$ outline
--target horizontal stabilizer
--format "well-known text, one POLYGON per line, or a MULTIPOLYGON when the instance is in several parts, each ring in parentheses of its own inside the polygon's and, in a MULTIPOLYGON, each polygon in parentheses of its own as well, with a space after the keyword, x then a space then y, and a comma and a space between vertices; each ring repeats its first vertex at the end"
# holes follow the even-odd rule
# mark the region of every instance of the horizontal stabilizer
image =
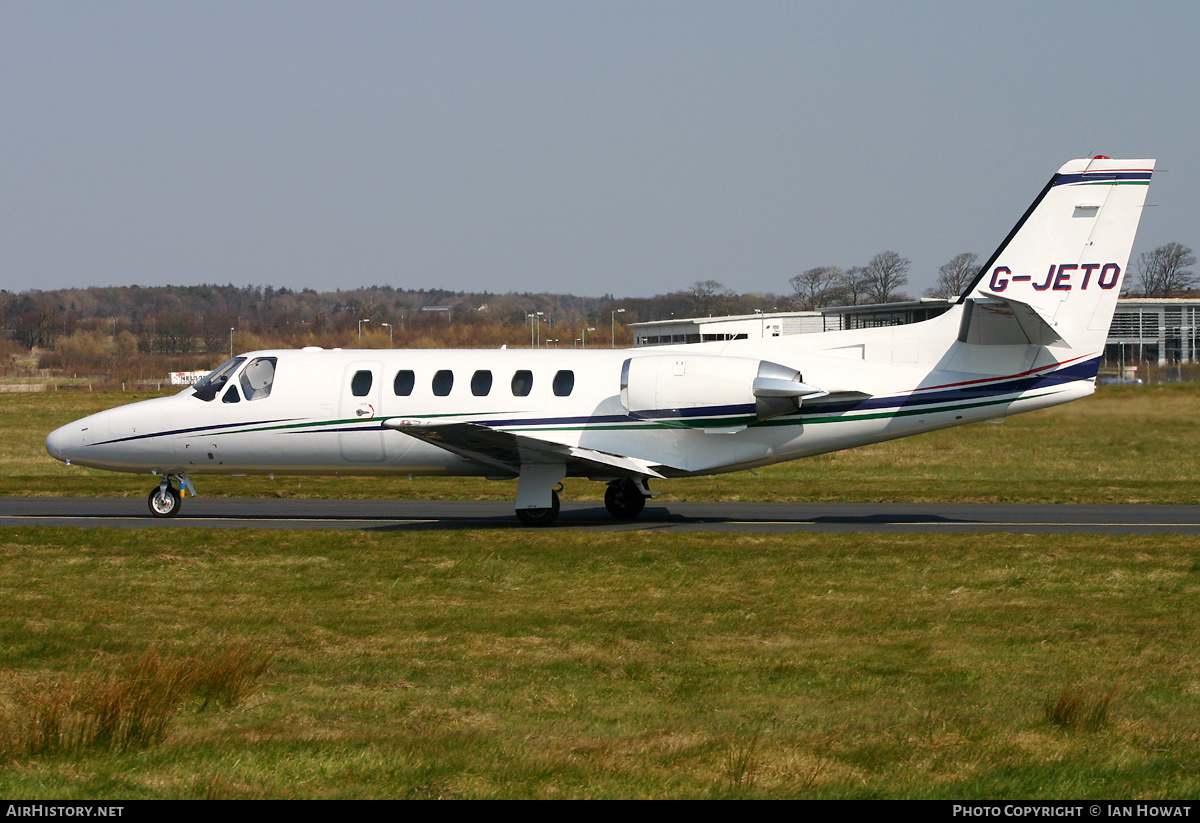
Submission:
POLYGON ((1054 326, 1037 308, 1025 302, 983 291, 984 298, 971 298, 966 301, 959 342, 981 345, 1029 345, 1054 346, 1065 342, 1054 326))
POLYGON ((643 460, 545 440, 522 434, 517 434, 474 423, 423 423, 392 418, 382 423, 385 428, 391 428, 472 461, 516 475, 520 473, 522 462, 565 463, 572 474, 590 476, 606 475, 663 477, 655 465, 643 460))

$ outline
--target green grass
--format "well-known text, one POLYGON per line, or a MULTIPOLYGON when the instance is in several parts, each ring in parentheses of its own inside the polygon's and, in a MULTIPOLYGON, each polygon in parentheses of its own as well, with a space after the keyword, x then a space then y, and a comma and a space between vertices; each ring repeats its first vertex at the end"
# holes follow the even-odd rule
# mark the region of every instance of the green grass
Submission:
POLYGON ((8 717, 21 718, 20 690, 30 684, 98 680, 151 652, 168 661, 194 657, 196 649, 247 648, 268 664, 235 703, 175 709, 160 739, 147 747, 8 756, 0 767, 0 795, 47 798, 234 797, 810 797, 1071 798, 1194 797, 1200 794, 1200 540, 1192 538, 999 535, 743 535, 489 531, 441 533, 232 531, 175 533, 156 544, 140 531, 44 529, 0 529, 0 697, 8 717))
MULTIPOLYGON (((1068 405, 1009 418, 1002 425, 976 424, 747 472, 653 483, 665 500, 896 501, 1108 503, 1200 503, 1200 443, 1196 422, 1200 417, 1200 386, 1187 384, 1144 387, 1102 387, 1095 396, 1068 405)), ((153 484, 148 477, 61 466, 45 454, 43 441, 49 430, 86 414, 148 396, 120 393, 0 394, 0 495, 145 496, 153 484)), ((339 497, 440 499, 514 499, 515 483, 466 478, 199 478, 195 479, 200 493, 207 496, 339 497)), ((568 480, 563 500, 600 499, 604 486, 584 480, 568 480)))
MULTIPOLYGON (((1182 536, 888 535, 744 535, 495 531, 429 532, 132 531, 23 528, 0 533, 0 794, 27 798, 696 797, 1166 798, 1200 796, 1200 539, 1182 536), (38 725, 89 729, 101 684, 137 694, 152 672, 169 692, 179 670, 250 671, 227 700, 188 690, 154 716, 153 734, 120 745, 36 745, 38 725)), ((898 500, 1196 503, 1200 388, 1111 388, 1069 406, 747 473, 658 484, 671 499, 898 500)), ((150 478, 61 467, 44 454, 41 440, 56 425, 136 396, 66 393, 0 396, 0 494, 146 495, 150 478)), ((200 479, 201 493, 217 495, 512 498, 512 484, 456 479, 200 479)), ((596 498, 600 485, 570 480, 564 499, 596 498)))

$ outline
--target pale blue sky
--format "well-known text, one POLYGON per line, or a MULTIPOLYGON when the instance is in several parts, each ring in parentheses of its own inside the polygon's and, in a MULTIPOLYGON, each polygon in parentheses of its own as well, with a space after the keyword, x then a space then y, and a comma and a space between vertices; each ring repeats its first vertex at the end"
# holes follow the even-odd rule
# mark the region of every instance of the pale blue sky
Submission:
POLYGON ((1200 247, 1195 197, 1200 181, 1197 155, 1200 4, 1180 2, 452 2, 6 2, 0 18, 0 288, 225 283, 328 289, 385 283, 404 288, 650 295, 713 278, 738 291, 788 291, 787 278, 816 265, 858 265, 887 248, 913 259, 912 294, 931 286, 937 266, 961 251, 991 252, 1059 164, 1076 156, 1157 157, 1159 164, 1134 254, 1173 240, 1200 247))

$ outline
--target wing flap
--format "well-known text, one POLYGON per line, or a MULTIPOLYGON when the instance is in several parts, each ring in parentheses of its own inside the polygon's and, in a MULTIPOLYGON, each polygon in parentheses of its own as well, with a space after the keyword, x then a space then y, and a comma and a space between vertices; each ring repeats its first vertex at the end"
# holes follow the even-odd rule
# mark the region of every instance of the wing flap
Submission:
POLYGON ((423 423, 390 418, 381 424, 386 428, 391 428, 472 461, 516 475, 520 473, 522 464, 537 463, 563 463, 584 475, 606 475, 615 472, 623 476, 665 477, 658 470, 659 466, 637 458, 553 442, 523 434, 517 434, 470 422, 450 423, 423 423))

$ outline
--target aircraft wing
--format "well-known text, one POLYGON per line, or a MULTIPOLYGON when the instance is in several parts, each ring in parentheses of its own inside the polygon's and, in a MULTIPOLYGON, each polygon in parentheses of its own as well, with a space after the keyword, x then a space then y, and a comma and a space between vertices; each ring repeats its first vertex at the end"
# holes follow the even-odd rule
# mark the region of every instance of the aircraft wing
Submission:
POLYGON ((527 435, 513 433, 474 423, 424 423, 395 419, 382 422, 384 428, 391 428, 472 461, 518 475, 523 463, 565 463, 570 474, 589 476, 605 476, 609 475, 663 477, 656 464, 630 457, 548 441, 527 435))

